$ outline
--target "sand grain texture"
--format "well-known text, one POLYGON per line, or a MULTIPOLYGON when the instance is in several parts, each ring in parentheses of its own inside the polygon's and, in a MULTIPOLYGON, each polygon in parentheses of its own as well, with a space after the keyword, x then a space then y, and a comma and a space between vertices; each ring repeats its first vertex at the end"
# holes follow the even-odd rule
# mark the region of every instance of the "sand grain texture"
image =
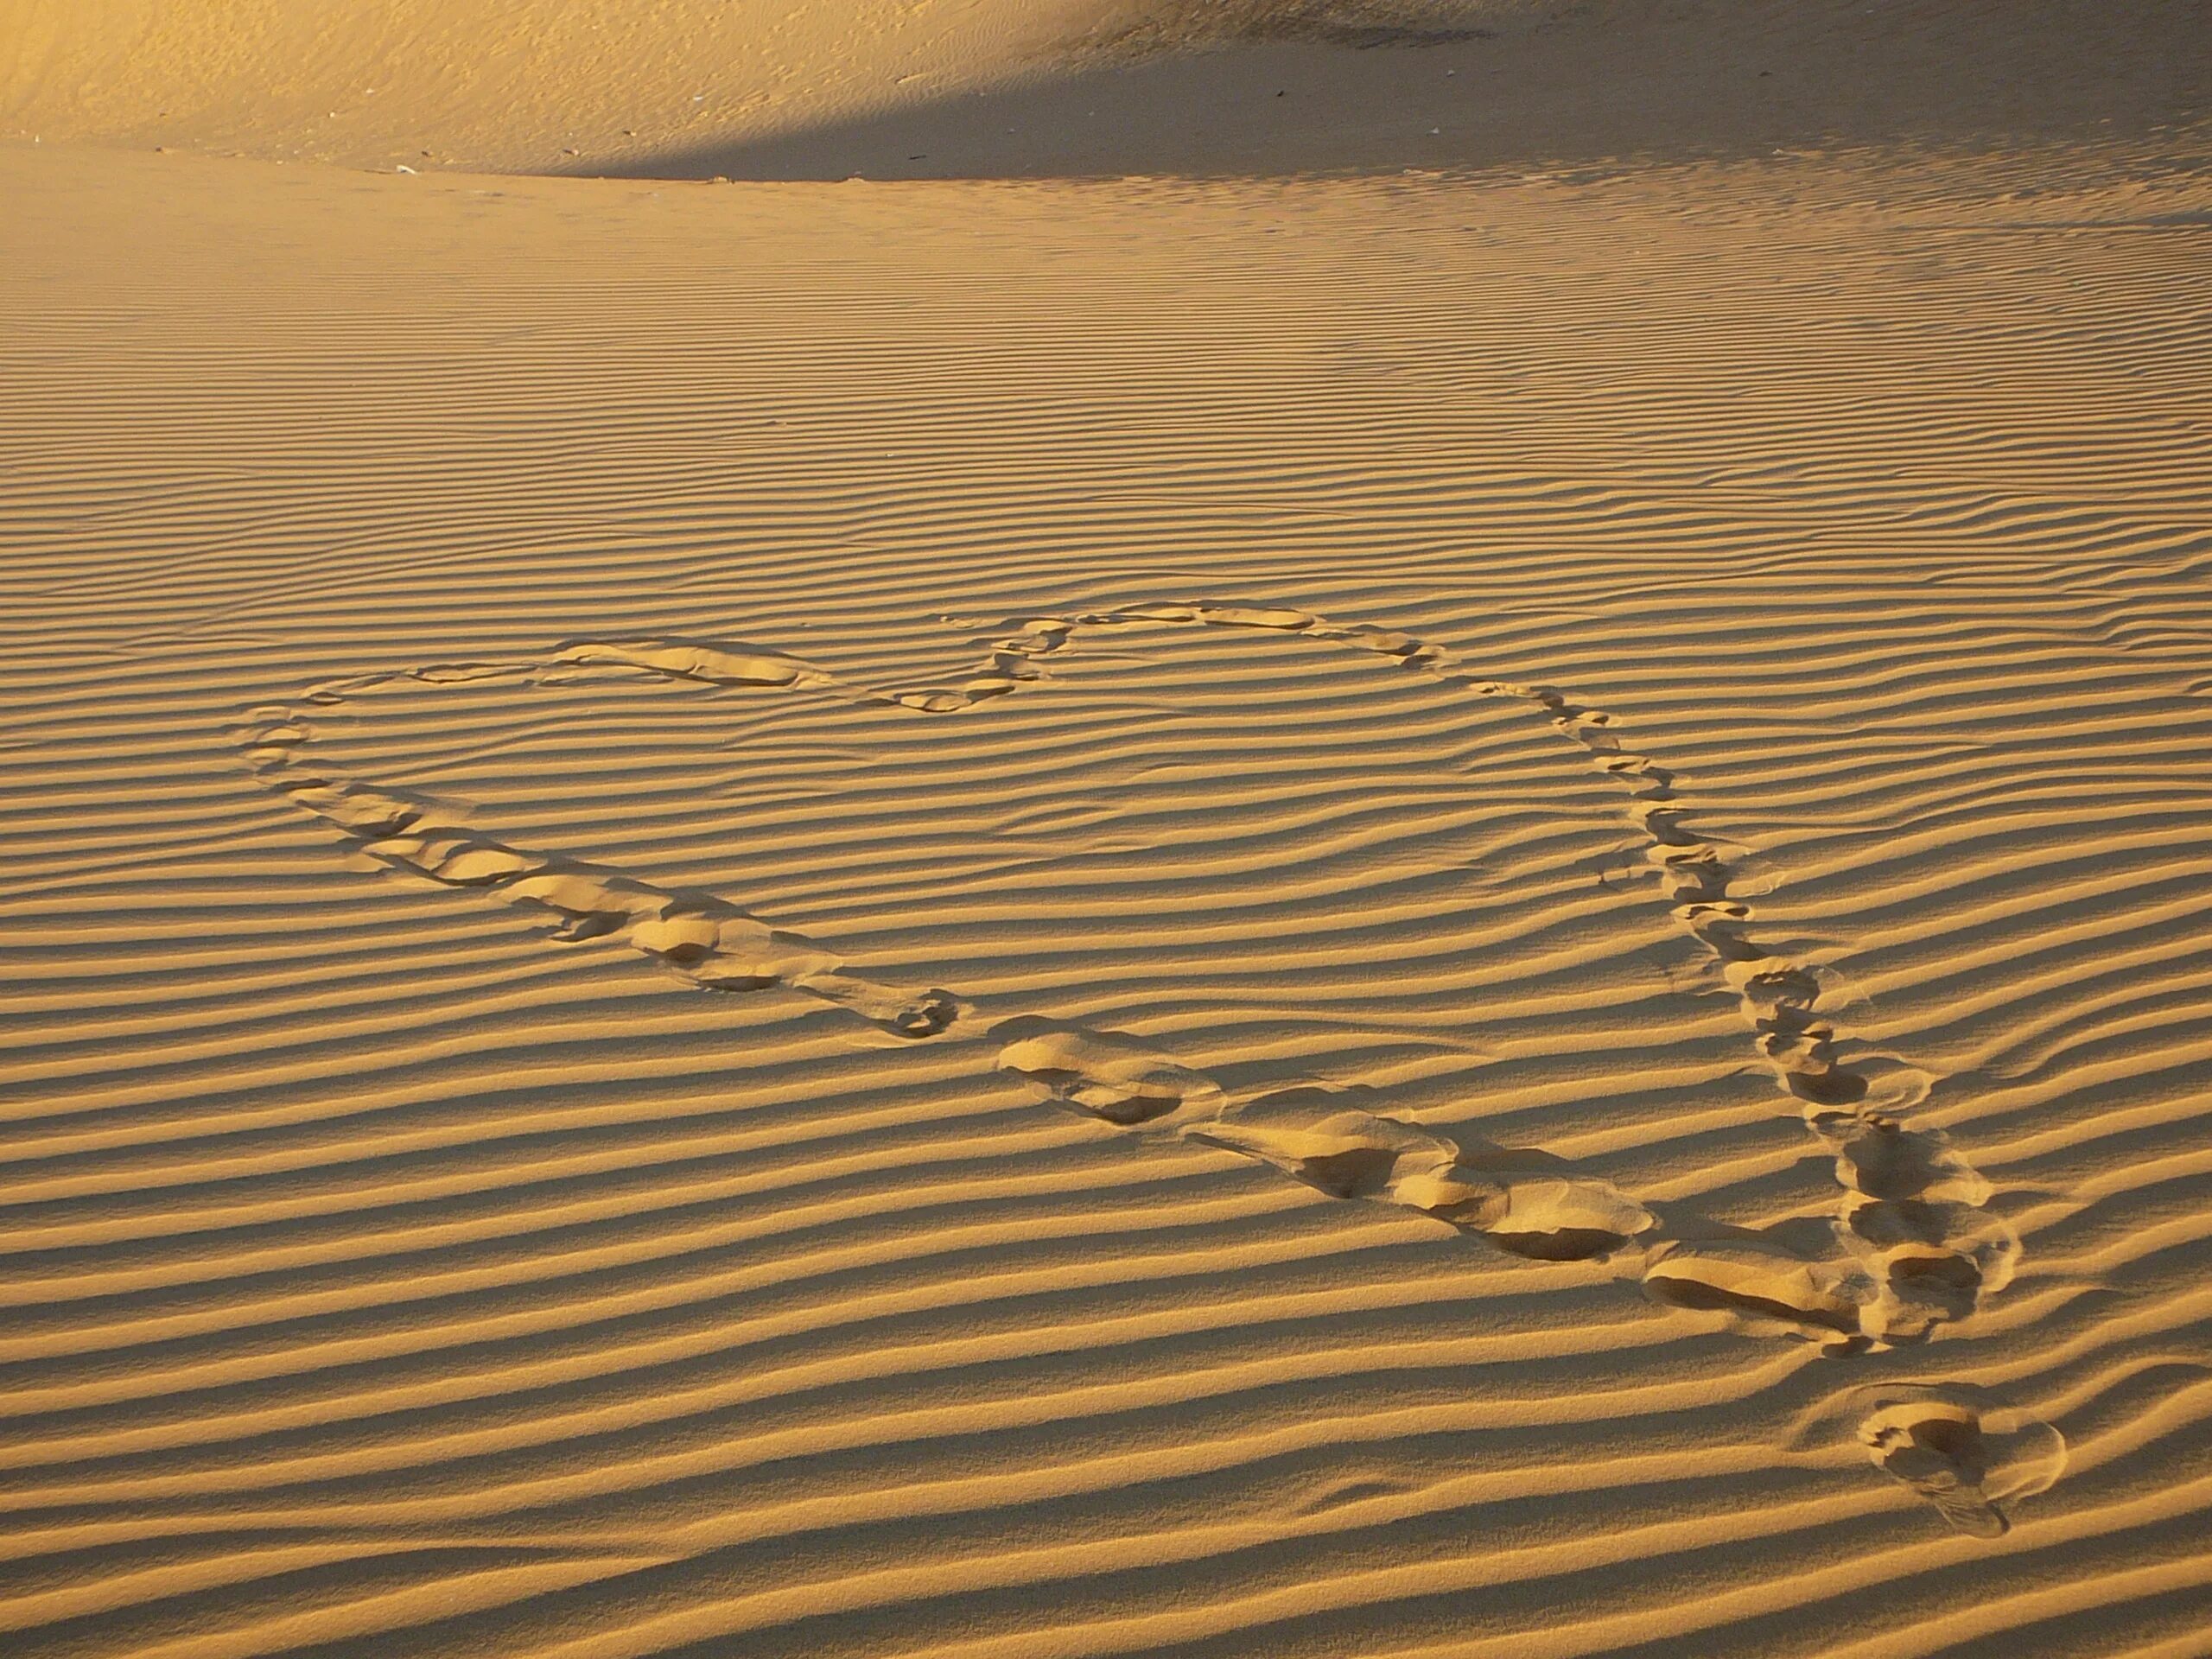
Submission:
MULTIPOLYGON (((0 1650, 28 1656, 1694 1656, 2198 1653, 2212 1615, 2212 412, 2201 127, 1458 172, 753 184, 388 173, 120 149, 82 99, 83 142, 0 147, 0 1650)), ((1177 39, 1179 66, 1282 49, 1421 65, 1451 49, 1262 34, 1259 46, 1177 39)), ((905 63, 918 48, 857 4, 831 22, 905 63)))

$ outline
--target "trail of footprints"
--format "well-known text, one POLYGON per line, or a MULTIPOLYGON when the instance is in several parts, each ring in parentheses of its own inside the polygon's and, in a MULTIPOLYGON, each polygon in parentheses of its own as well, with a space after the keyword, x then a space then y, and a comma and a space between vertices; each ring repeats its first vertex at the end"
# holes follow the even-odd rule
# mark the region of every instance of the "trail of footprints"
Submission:
MULTIPOLYGON (((1607 1260, 1662 1305, 1718 1312, 1746 1332, 1804 1337, 1837 1356, 1912 1344, 1968 1315, 2012 1276, 2018 1242, 1986 1205, 1992 1190, 1936 1130, 1907 1127, 1898 1115, 1924 1096, 1928 1077, 1888 1055, 1844 1052, 1815 972, 1762 949, 1727 851, 1685 825, 1669 771, 1624 746, 1612 716, 1553 688, 1480 677, 1438 645, 1389 630, 1260 605, 1167 602, 1017 623, 958 689, 893 693, 850 686, 808 663, 773 652, 667 639, 581 642, 536 661, 443 665, 327 683, 289 705, 252 710, 244 735, 248 759, 268 784, 394 868, 555 914, 557 940, 616 939, 708 990, 784 988, 842 1007, 897 1037, 923 1040, 979 1020, 978 1010, 948 990, 888 987, 853 971, 832 950, 702 892, 668 889, 576 859, 518 848, 468 827, 440 802, 353 782, 315 759, 317 715, 394 684, 532 680, 550 671, 609 667, 717 685, 804 690, 936 715, 964 710, 1046 677, 1042 663, 1082 631, 1160 623, 1267 630, 1338 643, 1479 696, 1526 703, 1626 788, 1630 813, 1681 925, 1714 957, 1777 1084, 1834 1161, 1842 1201, 1815 1242, 1658 1211, 1542 1153, 1503 1148, 1363 1109, 1357 1093, 1305 1086, 1234 1099, 1214 1080, 1122 1034, 1017 1015, 988 1026, 999 1063, 1065 1107, 1126 1129, 1199 1141, 1270 1166, 1332 1197, 1401 1205, 1528 1258, 1607 1260)), ((1891 1390, 1864 1417, 1859 1437, 1873 1462, 1933 1502, 1952 1524, 1981 1536, 2005 1530, 1998 1500, 2048 1486, 2065 1461, 2057 1431, 1952 1386, 1891 1390), (1988 1456, 1998 1440, 2026 1446, 2024 1478, 1988 1456)))

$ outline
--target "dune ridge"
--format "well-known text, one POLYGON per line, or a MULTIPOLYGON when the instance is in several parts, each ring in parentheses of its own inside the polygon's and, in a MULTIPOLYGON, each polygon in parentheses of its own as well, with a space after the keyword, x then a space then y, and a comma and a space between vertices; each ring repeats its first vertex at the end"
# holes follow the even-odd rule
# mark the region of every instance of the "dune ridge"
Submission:
POLYGON ((1315 172, 1649 164, 1876 143, 2000 149, 2024 140, 2139 138, 2202 122, 2212 85, 2198 5, 2178 0, 357 0, 340 12, 271 1, 0 0, 0 137, 173 149, 370 168, 682 178, 1266 176, 1315 172))

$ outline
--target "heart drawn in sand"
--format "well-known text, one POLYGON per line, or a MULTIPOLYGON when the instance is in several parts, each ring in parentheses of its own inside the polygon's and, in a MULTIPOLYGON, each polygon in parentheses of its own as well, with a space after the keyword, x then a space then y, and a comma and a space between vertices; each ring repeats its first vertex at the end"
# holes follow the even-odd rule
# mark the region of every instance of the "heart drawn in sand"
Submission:
MULTIPOLYGON (((1669 771, 1624 746, 1614 717, 1554 688, 1494 680, 1463 666, 1445 647, 1400 632, 1266 604, 1171 601, 1011 622, 965 683, 950 690, 888 691, 855 686, 799 658, 734 645, 657 639, 575 641, 533 661, 435 666, 334 683, 250 716, 244 739, 251 763, 270 785, 395 871, 553 915, 558 938, 618 940, 692 985, 718 992, 778 990, 821 1000, 901 1039, 924 1043, 956 1029, 980 1031, 998 1046, 998 1066, 1030 1082, 1052 1103, 1134 1134, 1174 1136, 1270 1166, 1332 1197, 1399 1205, 1525 1257, 1607 1260, 1661 1305, 1718 1312, 1745 1332, 1808 1338, 1837 1356, 1913 1344, 1967 1316, 2011 1277, 2018 1243, 1988 1205, 1992 1190, 1936 1131, 1904 1122, 1929 1080, 1893 1056, 1843 1050, 1814 971, 1763 950, 1732 854, 1686 823, 1669 771), (1362 1091, 1304 1084, 1246 1096, 1128 1035, 985 1008, 950 989, 884 984, 821 941, 765 922, 713 893, 664 887, 617 869, 514 845, 474 829, 436 799, 380 787, 324 765, 316 741, 317 718, 381 689, 479 682, 590 667, 756 693, 799 690, 929 716, 953 716, 1036 687, 1074 639, 1139 625, 1290 633, 1361 654, 1380 673, 1421 674, 1471 698, 1503 700, 1546 724, 1622 787, 1624 812, 1677 921, 1735 990, 1756 1052, 1834 1164, 1841 1201, 1821 1238, 1726 1225, 1646 1203, 1557 1159, 1370 1110, 1362 1091)), ((1973 1437, 1945 1427, 1961 1408, 1946 1396, 1917 1440, 1911 1400, 1885 1398, 1878 1443, 1903 1450, 1884 1465, 1966 1529, 1988 1533, 1995 1510, 1932 1464, 1973 1437)))

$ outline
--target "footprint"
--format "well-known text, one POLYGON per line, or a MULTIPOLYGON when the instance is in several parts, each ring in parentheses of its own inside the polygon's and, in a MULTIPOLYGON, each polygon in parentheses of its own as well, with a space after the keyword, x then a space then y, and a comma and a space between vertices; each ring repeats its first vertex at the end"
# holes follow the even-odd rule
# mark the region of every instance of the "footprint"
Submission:
POLYGON ((1855 1113, 1815 1112, 1808 1121, 1815 1134, 1835 1152, 1838 1183, 1846 1189, 1840 1236, 1873 1274, 1882 1293, 1869 1311, 1867 1332, 1886 1344, 1923 1339, 1938 1325, 1967 1318, 1986 1296, 2009 1284, 2018 1254, 2018 1236, 1986 1206, 1993 1193, 1992 1184, 1965 1163, 1939 1131, 1910 1129, 1883 1112, 1862 1109, 1855 1113))
POLYGON ((628 929, 639 918, 652 913, 666 896, 645 884, 572 865, 546 868, 517 880, 511 889, 516 898, 555 912, 566 919, 551 938, 565 943, 594 939, 628 929))
POLYGON ((1311 613, 1295 608, 1217 602, 1154 601, 1129 606, 1094 618, 1100 621, 1188 621, 1216 626, 1242 626, 1282 632, 1302 632, 1314 627, 1319 620, 1311 613))
POLYGON ((1859 1426, 1859 1438, 1874 1465, 1929 1502, 1954 1528, 1978 1537, 1993 1538, 2005 1534, 2012 1524, 2000 1504, 2046 1491, 2063 1474, 2069 1455, 2063 1435, 2049 1423, 1999 1402, 1986 1391, 1961 1385, 1911 1384, 1876 1391, 1859 1426))
POLYGON ((363 841, 362 849, 388 863, 404 868, 451 887, 496 887, 544 868, 549 861, 464 830, 427 828, 418 820, 411 830, 393 836, 374 836, 363 841))
POLYGON ((1191 1137, 1269 1165, 1335 1198, 1386 1201, 1418 1211, 1468 1231, 1486 1232, 1508 1212, 1509 1200, 1505 1185, 1459 1167, 1458 1147, 1415 1125, 1333 1104, 1279 1103, 1273 1100, 1256 1103, 1192 1130, 1191 1137))
POLYGON ((1656 1224, 1651 1213, 1608 1184, 1586 1177, 1529 1175, 1506 1179, 1507 1210, 1484 1232, 1489 1240, 1512 1254, 1539 1260, 1576 1260, 1600 1258, 1629 1245, 1656 1224))
POLYGON ((1649 1212, 1611 1186, 1530 1154, 1482 1146, 1478 1151, 1419 1125, 1359 1109, 1349 1094, 1305 1086, 1234 1105, 1217 1082, 1126 1036, 1021 1018, 1003 1022, 992 1035, 1008 1039, 997 1064, 1038 1084, 1061 1103, 1121 1126, 1156 1128, 1267 1164, 1333 1198, 1392 1204, 1418 1211, 1523 1255, 1544 1259, 1582 1259, 1610 1254, 1654 1224, 1649 1212))
POLYGON ((1357 1109, 1339 1094, 1309 1087, 1262 1097, 1184 1131, 1187 1138, 1217 1145, 1270 1165, 1333 1197, 1389 1203, 1420 1211, 1523 1256, 1550 1260, 1590 1259, 1611 1254, 1655 1224, 1649 1212, 1606 1183, 1580 1175, 1537 1154, 1465 1142, 1422 1126, 1357 1109))
POLYGON ((1319 636, 1387 656, 1409 659, 1428 654, 1432 661, 1440 652, 1410 635, 1368 625, 1331 626, 1311 629, 1319 636))
POLYGON ((1160 1054, 1136 1039, 1118 1033, 1087 1031, 1026 1016, 1007 1020, 992 1029, 992 1039, 1005 1042, 996 1063, 1001 1069, 1017 1072, 1042 1085, 1055 1100, 1118 1125, 1150 1124, 1185 1110, 1202 1116, 1217 1112, 1227 1103, 1224 1094, 1214 1081, 1160 1054))
POLYGON ((1643 1274, 1643 1287, 1649 1298, 1668 1306, 1724 1313, 1753 1333, 1793 1335, 1818 1342, 1832 1352, 1857 1352, 1866 1346, 1864 1309, 1878 1297, 1878 1286, 1860 1263, 1847 1257, 1828 1261, 1807 1256, 1768 1236, 1748 1235, 1739 1237, 1670 1243, 1656 1247, 1643 1274))
POLYGON ((1872 1112, 1851 1117, 1820 1117, 1812 1127, 1835 1150, 1839 1183, 1872 1199, 1921 1199, 1953 1202, 1978 1208, 1992 1197, 1992 1185, 1956 1155, 1939 1131, 1909 1129, 1886 1115, 1872 1112))
POLYGON ((1840 1107, 1865 1099, 1867 1083, 1857 1071, 1839 1063, 1836 1050, 1837 1034, 1832 1024, 1809 1017, 1802 1010, 1784 1007, 1753 1021, 1757 1047, 1773 1069, 1782 1087, 1797 1100, 1817 1107, 1840 1107))
POLYGON ((758 650, 738 652, 709 643, 651 639, 631 641, 584 641, 561 648, 551 660, 562 664, 624 666, 711 684, 781 688, 832 689, 838 685, 833 676, 798 659, 758 650))
POLYGON ((413 826, 423 815, 424 807, 385 791, 320 780, 302 780, 284 784, 285 791, 296 804, 353 835, 371 838, 398 834, 413 826))
POLYGON ((950 992, 938 988, 915 992, 882 985, 835 969, 793 974, 786 982, 793 987, 847 1008, 894 1036, 918 1039, 938 1035, 950 1029, 967 1009, 966 1001, 950 992))
POLYGON ((1925 1309, 1936 1322, 1963 1318, 1980 1299, 2005 1289, 2012 1277, 2020 1249, 2016 1234, 1999 1217, 1966 1204, 1913 1199, 1867 1201, 1847 1209, 1845 1224, 1852 1236, 1864 1243, 1869 1260, 1878 1267, 1902 1320, 1907 1309, 1925 1309))

